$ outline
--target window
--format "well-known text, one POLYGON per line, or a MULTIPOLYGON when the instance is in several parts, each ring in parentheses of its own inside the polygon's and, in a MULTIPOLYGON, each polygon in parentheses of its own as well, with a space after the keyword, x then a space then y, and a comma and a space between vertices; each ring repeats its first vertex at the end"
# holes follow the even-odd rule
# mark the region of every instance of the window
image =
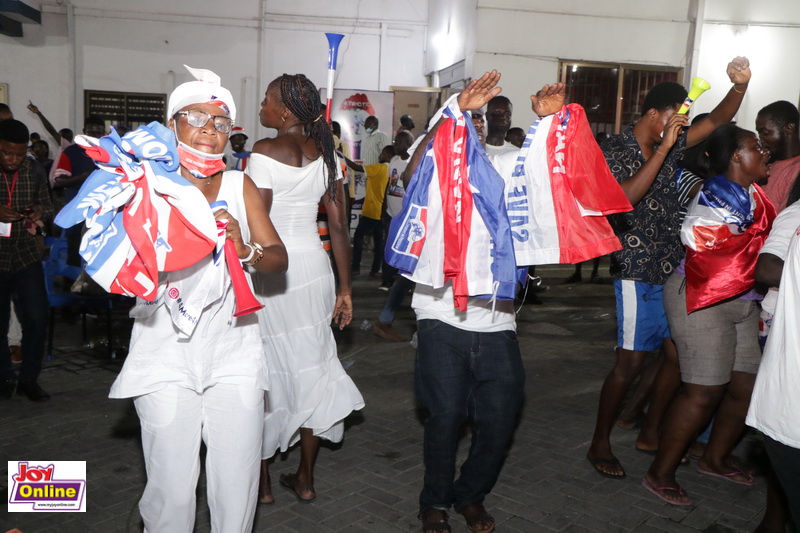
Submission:
POLYGON ((567 84, 567 96, 569 102, 580 104, 585 108, 588 120, 595 134, 602 133, 610 134, 619 132, 640 117, 645 94, 656 84, 666 81, 679 81, 682 77, 682 68, 653 67, 636 65, 608 64, 562 61, 560 67, 561 81, 567 84))
POLYGON ((154 121, 163 122, 165 118, 166 108, 166 94, 134 93, 86 90, 84 107, 86 116, 95 115, 105 120, 107 129, 111 125, 124 124, 131 129, 135 129, 141 125, 154 121))

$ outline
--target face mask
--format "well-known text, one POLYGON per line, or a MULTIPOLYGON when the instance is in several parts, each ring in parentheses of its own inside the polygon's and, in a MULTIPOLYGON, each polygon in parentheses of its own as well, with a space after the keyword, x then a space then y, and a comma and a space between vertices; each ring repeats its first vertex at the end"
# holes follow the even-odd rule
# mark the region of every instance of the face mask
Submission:
POLYGON ((225 169, 227 165, 222 161, 224 153, 214 154, 209 154, 195 149, 177 139, 177 131, 175 131, 176 139, 178 142, 177 150, 181 166, 185 167, 195 178, 205 178, 210 177, 225 169))
POLYGON ((374 132, 375 130, 375 128, 366 128, 365 130, 367 134, 370 134, 374 132))

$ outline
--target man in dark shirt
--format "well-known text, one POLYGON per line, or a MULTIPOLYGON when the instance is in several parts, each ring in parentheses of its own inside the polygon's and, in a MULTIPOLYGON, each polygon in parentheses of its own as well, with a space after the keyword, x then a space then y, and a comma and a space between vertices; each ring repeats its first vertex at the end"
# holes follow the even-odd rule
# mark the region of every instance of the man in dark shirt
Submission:
POLYGON ((683 258, 684 250, 680 240, 681 221, 676 171, 684 149, 700 143, 718 126, 732 121, 743 99, 751 76, 747 58, 736 58, 727 66, 727 74, 734 85, 711 113, 687 129, 688 117, 677 113, 688 92, 674 81, 658 84, 646 95, 640 119, 620 134, 609 137, 601 145, 610 168, 635 210, 616 217, 615 229, 624 248, 611 256, 616 266, 615 287, 617 302, 618 330, 617 359, 602 388, 593 438, 587 457, 599 474, 618 479, 625 478, 625 471, 611 451, 610 434, 620 407, 631 384, 641 370, 647 352, 663 349, 663 361, 654 386, 648 415, 636 442, 637 449, 650 453, 658 448, 658 430, 663 415, 680 383, 675 346, 671 340, 662 298, 664 284, 683 258))
MULTIPOLYGON (((19 382, 16 388, 18 394, 26 396, 33 401, 45 401, 51 397, 37 384, 43 356, 49 306, 46 293, 40 248, 35 235, 35 222, 52 217, 53 211, 48 191, 47 178, 41 165, 26 157, 29 129, 21 122, 11 119, 0 122, 0 171, 4 184, 0 189, 0 340, 7 337, 12 298, 22 327, 22 362, 19 372, 19 382)), ((15 374, 12 368, 8 343, 4 341, 0 343, 0 399, 9 399, 15 388, 15 374)))
MULTIPOLYGON (((65 148, 61 154, 59 161, 55 163, 57 168, 54 174, 53 188, 63 188, 64 194, 63 204, 68 204, 76 195, 85 180, 96 168, 92 159, 86 155, 84 148, 76 143, 65 148)), ((81 268, 82 262, 79 253, 83 224, 79 224, 65 229, 67 240, 67 264, 81 268)), ((101 118, 94 116, 88 116, 84 123, 83 133, 88 136, 98 138, 105 135, 106 129, 105 122, 101 118)))

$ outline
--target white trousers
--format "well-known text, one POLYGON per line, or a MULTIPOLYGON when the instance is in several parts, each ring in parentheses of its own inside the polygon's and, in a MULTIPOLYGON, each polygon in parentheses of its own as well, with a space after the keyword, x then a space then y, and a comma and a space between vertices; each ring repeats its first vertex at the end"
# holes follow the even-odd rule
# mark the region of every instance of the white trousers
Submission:
POLYGON ((136 398, 135 405, 141 423, 143 448, 147 475, 147 484, 139 506, 146 533, 192 533, 197 509, 195 493, 200 471, 200 450, 201 438, 207 447, 206 463, 207 496, 211 520, 211 531, 217 533, 251 532, 256 508, 264 412, 264 391, 239 385, 217 384, 200 393, 176 385, 136 398))

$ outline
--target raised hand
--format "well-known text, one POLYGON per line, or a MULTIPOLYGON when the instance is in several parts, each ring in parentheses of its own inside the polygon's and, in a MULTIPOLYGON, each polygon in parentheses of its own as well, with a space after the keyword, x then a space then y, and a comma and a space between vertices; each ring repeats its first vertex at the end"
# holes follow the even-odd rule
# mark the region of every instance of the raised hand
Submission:
POLYGON ((551 85, 546 85, 534 95, 531 95, 532 108, 535 113, 540 116, 544 116, 558 112, 563 106, 565 101, 566 87, 565 83, 556 83, 551 85))
POLYGON ((31 112, 35 114, 39 114, 39 110, 37 106, 35 105, 29 100, 29 105, 28 103, 27 107, 31 112))
POLYGON ((751 74, 749 61, 746 57, 738 56, 728 63, 726 72, 731 82, 736 85, 746 85, 750 82, 751 74))
POLYGON ((501 74, 495 70, 490 71, 492 72, 487 72, 478 79, 472 80, 462 92, 458 95, 457 102, 461 111, 468 111, 480 109, 492 99, 500 93, 502 89, 496 86, 500 79, 501 74))
POLYGON ((688 116, 685 114, 676 114, 678 113, 672 115, 665 125, 663 132, 662 141, 658 149, 659 150, 666 155, 670 148, 674 145, 681 133, 683 127, 688 126, 688 116))

